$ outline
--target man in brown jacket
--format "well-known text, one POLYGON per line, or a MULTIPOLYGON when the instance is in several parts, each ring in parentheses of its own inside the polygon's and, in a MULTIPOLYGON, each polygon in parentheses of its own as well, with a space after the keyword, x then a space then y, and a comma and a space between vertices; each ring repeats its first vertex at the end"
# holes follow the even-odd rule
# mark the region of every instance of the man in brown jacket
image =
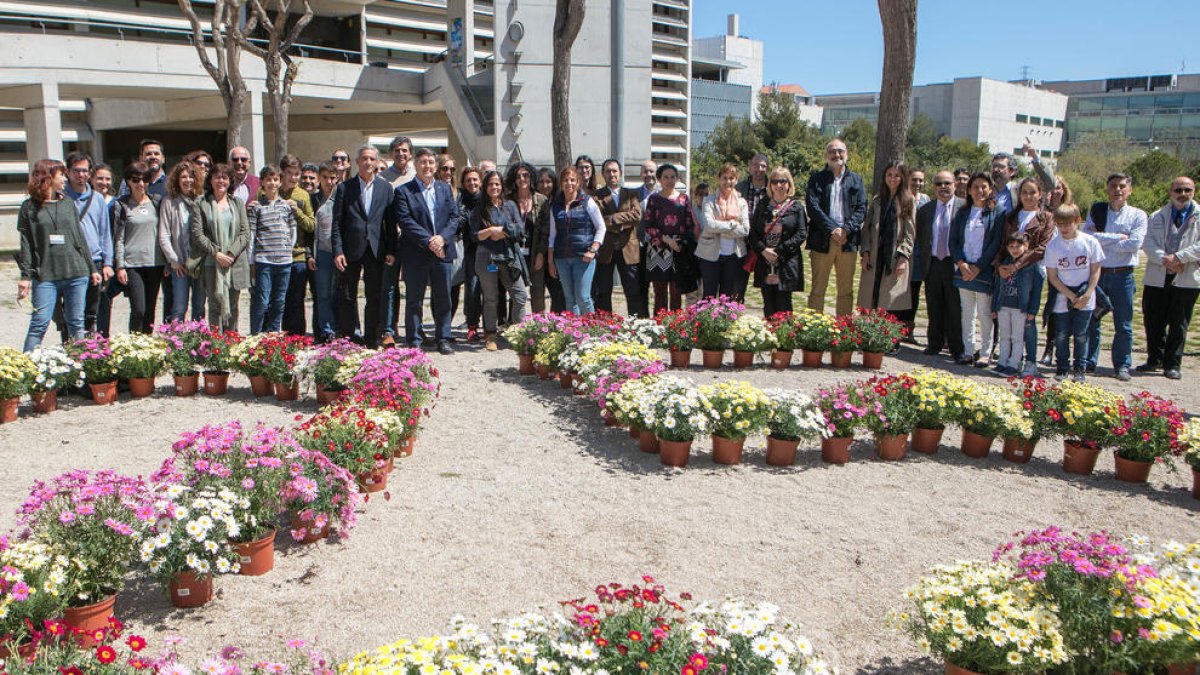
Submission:
POLYGON ((605 220, 606 232, 604 240, 597 254, 597 267, 593 282, 592 295, 597 311, 612 312, 612 297, 614 281, 614 268, 619 277, 626 300, 626 313, 630 316, 640 316, 640 298, 637 269, 640 258, 640 249, 636 234, 642 215, 639 190, 621 187, 623 171, 620 161, 609 159, 604 162, 601 172, 606 184, 593 195, 599 206, 605 220))

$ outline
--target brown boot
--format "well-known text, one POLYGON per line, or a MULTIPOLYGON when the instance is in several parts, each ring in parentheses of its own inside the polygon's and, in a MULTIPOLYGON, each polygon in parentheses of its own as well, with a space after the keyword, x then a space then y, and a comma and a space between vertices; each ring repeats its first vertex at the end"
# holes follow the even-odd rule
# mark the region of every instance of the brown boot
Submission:
POLYGON ((494 333, 487 333, 485 337, 485 347, 487 351, 498 351, 498 346, 496 341, 496 337, 494 333))

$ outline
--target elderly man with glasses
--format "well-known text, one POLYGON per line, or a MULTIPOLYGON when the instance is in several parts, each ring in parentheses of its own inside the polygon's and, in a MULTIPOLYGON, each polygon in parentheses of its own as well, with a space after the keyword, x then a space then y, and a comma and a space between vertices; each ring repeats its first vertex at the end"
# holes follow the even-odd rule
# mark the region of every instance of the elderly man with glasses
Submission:
POLYGON ((1147 342, 1147 362, 1136 369, 1141 372, 1152 372, 1161 368, 1168 379, 1181 379, 1181 363, 1189 325, 1197 298, 1200 293, 1200 208, 1195 200, 1195 184, 1191 178, 1182 175, 1172 182, 1169 202, 1150 217, 1142 250, 1147 255, 1142 306, 1147 342))
POLYGON ((250 151, 246 147, 238 146, 229 151, 229 163, 233 171, 233 182, 229 189, 229 194, 238 197, 247 205, 256 198, 259 190, 259 180, 252 166, 250 151))

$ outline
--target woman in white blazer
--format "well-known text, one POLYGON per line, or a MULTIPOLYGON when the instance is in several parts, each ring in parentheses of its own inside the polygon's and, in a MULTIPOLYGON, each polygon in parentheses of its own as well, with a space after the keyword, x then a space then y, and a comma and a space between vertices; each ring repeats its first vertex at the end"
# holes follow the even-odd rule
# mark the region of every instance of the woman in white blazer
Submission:
POLYGON ((696 251, 702 277, 704 297, 723 295, 739 300, 744 291, 742 266, 747 253, 746 240, 750 230, 748 203, 735 189, 739 176, 738 168, 731 164, 725 164, 719 172, 718 191, 704 199, 702 210, 703 216, 696 251))

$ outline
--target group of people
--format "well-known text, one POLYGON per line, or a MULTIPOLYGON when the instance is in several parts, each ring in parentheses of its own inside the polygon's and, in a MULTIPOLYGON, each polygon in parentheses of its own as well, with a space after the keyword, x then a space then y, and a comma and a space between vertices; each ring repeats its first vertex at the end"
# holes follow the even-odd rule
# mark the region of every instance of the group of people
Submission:
POLYGON ((494 350, 500 324, 521 321, 526 311, 611 312, 618 282, 630 316, 647 317, 711 295, 743 300, 749 285, 761 290, 764 316, 793 309, 793 293, 805 291, 804 249, 812 272, 806 306, 824 312, 826 290, 835 276, 837 314, 850 314, 856 306, 887 309, 912 328, 923 289, 929 321, 925 354, 948 352, 959 364, 991 365, 1002 374, 1037 373, 1038 313, 1053 337, 1058 375, 1081 379, 1098 364, 1102 317, 1113 315, 1112 365, 1117 379, 1130 378, 1135 286, 1133 273, 1142 250, 1147 257, 1142 305, 1148 357, 1137 369, 1178 378, 1187 329, 1200 284, 1200 234, 1192 180, 1182 176, 1173 183, 1170 203, 1151 216, 1128 204, 1133 179, 1119 172, 1107 180, 1108 199, 1081 213, 1068 186, 1025 147, 1035 174, 1017 182, 1017 159, 1005 153, 994 155, 990 172, 938 170, 926 196, 924 171, 892 161, 875 196, 847 165, 847 147, 839 138, 826 144, 824 168, 811 174, 801 198, 790 171, 756 154, 745 175, 732 163, 721 167, 715 184, 682 189, 675 165, 642 162, 638 188, 624 186, 625 168, 613 158, 596 165, 587 155, 559 171, 517 162, 501 174, 491 161, 457 171, 454 160, 397 137, 389 144, 390 163, 370 144, 350 154, 340 149, 318 166, 289 154, 255 172, 247 148, 235 147, 220 164, 204 150, 191 152, 167 171, 162 143, 146 139, 114 191, 112 169, 81 153, 37 163, 29 177, 29 198, 19 210, 21 297, 31 296, 33 308, 25 349, 39 345, 56 311, 63 337, 108 332, 113 299, 128 296, 130 331, 151 331, 161 288, 164 320, 192 318, 225 330, 237 328, 240 293, 250 291, 250 331, 310 332, 320 341, 346 336, 374 346, 435 344, 440 353, 452 353, 451 320, 462 304, 468 339, 494 350), (422 308, 428 293, 433 314, 433 338, 425 334, 422 308), (403 334, 400 328, 400 281, 405 282, 403 334), (313 300, 311 323, 304 316, 308 294, 313 300), (366 301, 359 315, 359 284, 366 301))

